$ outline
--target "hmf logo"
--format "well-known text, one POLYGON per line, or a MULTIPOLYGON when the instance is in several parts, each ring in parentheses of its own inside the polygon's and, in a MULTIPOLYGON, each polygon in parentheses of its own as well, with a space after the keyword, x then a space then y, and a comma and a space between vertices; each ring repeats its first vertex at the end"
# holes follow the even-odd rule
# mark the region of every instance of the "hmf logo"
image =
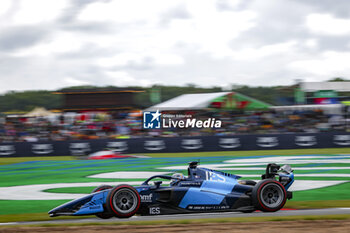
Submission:
POLYGON ((153 194, 152 193, 148 195, 140 195, 141 201, 142 202, 152 202, 152 198, 153 194))
POLYGON ((156 112, 143 112, 143 128, 148 129, 157 129, 161 128, 161 112, 160 114, 158 109, 156 112))

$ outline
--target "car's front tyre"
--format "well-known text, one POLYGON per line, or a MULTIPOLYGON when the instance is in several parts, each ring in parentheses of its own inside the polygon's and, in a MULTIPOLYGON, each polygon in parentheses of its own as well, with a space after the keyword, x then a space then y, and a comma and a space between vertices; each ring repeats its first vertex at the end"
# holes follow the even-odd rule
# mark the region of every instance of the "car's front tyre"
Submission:
POLYGON ((112 212, 115 217, 122 218, 128 218, 134 215, 138 210, 140 206, 141 200, 140 196, 136 189, 129 185, 118 185, 110 191, 107 197, 106 204, 107 209, 111 214, 112 212))

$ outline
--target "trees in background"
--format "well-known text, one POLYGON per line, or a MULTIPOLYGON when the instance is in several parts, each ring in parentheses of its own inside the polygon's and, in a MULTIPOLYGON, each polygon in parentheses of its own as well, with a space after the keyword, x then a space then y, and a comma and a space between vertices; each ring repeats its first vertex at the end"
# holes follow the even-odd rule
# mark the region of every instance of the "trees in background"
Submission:
POLYGON ((54 109, 60 107, 62 100, 62 96, 53 94, 51 91, 12 91, 0 96, 0 112, 4 113, 5 112, 27 112, 37 107, 44 107, 47 109, 54 109))

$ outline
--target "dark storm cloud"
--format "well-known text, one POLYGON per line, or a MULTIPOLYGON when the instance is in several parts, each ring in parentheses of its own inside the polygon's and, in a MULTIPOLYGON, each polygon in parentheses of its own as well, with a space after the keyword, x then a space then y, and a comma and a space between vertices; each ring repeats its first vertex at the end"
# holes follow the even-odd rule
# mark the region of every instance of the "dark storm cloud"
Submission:
POLYGON ((27 47, 33 46, 44 40, 50 33, 47 25, 37 25, 33 26, 16 26, 8 28, 2 29, 0 36, 0 51, 9 51, 27 47))

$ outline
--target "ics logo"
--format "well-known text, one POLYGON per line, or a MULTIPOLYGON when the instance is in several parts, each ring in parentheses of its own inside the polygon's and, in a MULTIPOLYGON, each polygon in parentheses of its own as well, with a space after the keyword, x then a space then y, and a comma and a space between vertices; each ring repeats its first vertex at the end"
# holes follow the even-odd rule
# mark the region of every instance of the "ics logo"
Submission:
POLYGON ((160 129, 161 127, 161 112, 160 114, 158 109, 156 112, 143 112, 143 128, 146 129, 160 129))

